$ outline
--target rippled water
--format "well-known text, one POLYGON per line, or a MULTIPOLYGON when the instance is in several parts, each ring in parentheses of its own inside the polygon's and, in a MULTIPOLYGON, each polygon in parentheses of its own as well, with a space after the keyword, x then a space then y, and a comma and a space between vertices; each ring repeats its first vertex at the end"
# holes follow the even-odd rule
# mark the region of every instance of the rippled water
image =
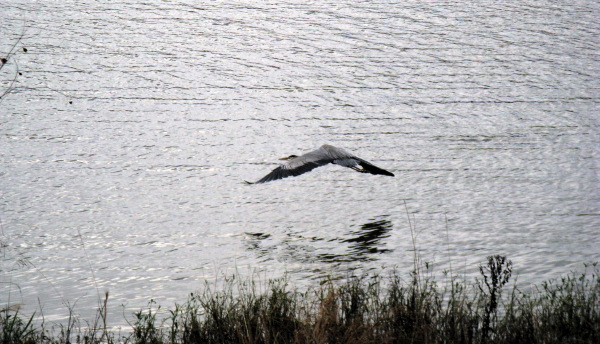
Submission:
POLYGON ((407 274, 413 263, 412 226, 420 255, 439 272, 452 266, 453 272, 473 277, 488 254, 503 254, 512 259, 521 283, 534 283, 582 268, 582 263, 600 260, 600 136, 599 7, 597 2, 508 1, 504 2, 388 1, 37 1, 0 1, 0 47, 4 55, 25 31, 16 54, 0 72, 2 91, 18 68, 21 73, 13 91, 0 102, 0 212, 2 228, 1 303, 22 303, 27 311, 41 308, 48 321, 66 316, 65 303, 75 303, 80 314, 92 314, 100 291, 109 290, 113 322, 119 324, 123 310, 138 310, 152 297, 166 307, 224 273, 258 274, 261 278, 278 277, 287 271, 295 285, 307 285, 327 275, 343 277, 353 272, 383 272, 395 266, 407 274), (396 178, 359 174, 335 165, 321 168, 300 177, 259 185, 246 185, 242 180, 257 180, 275 167, 279 157, 310 151, 325 143, 340 146, 396 174, 396 178))

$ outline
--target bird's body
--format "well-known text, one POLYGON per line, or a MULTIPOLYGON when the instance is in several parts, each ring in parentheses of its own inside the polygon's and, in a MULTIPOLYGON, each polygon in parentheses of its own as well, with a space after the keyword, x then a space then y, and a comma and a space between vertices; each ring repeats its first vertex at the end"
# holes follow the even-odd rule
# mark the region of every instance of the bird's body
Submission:
POLYGON ((310 171, 318 167, 331 163, 350 168, 358 172, 391 176, 395 176, 391 172, 384 170, 354 155, 343 149, 325 144, 318 149, 300 156, 291 155, 291 156, 279 160, 288 160, 276 168, 270 173, 258 181, 253 184, 257 184, 285 178, 291 176, 297 176, 310 171))

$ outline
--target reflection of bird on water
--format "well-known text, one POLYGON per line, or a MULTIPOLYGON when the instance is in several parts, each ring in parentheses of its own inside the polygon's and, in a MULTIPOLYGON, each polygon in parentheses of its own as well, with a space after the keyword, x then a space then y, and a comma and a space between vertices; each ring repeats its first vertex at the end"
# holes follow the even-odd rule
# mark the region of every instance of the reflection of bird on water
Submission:
POLYGON ((379 259, 373 255, 388 253, 394 250, 387 249, 386 238, 390 237, 393 226, 392 222, 386 219, 384 214, 384 219, 378 220, 361 225, 360 229, 349 232, 350 237, 346 239, 338 238, 339 242, 348 243, 349 252, 342 254, 327 253, 316 255, 320 261, 332 263, 337 262, 373 261, 379 259))
POLYGON ((392 230, 393 226, 392 222, 383 218, 382 220, 375 221, 361 225, 361 229, 352 233, 358 236, 346 239, 341 242, 351 243, 351 248, 359 255, 365 254, 384 253, 389 251, 389 249, 381 248, 382 244, 381 240, 390 236, 389 232, 392 230))
POLYGON ((394 174, 378 167, 354 155, 343 149, 328 145, 323 145, 318 149, 300 156, 292 155, 279 160, 288 160, 282 164, 267 175, 258 181, 250 184, 254 184, 263 183, 284 178, 291 176, 297 176, 310 171, 318 167, 331 163, 350 168, 358 172, 379 175, 395 176, 394 174))

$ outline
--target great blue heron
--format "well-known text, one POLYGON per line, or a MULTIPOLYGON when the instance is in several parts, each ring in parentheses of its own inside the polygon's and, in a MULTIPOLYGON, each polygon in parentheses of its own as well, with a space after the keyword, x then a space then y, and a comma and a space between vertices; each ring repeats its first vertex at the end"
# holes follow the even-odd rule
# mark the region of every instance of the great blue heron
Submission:
POLYGON ((258 184, 276 180, 292 176, 297 176, 310 171, 318 167, 331 163, 350 168, 358 172, 379 175, 395 176, 394 174, 378 167, 354 155, 343 149, 325 144, 318 149, 300 156, 292 155, 279 160, 288 160, 261 179, 254 183, 246 182, 250 184, 258 184))

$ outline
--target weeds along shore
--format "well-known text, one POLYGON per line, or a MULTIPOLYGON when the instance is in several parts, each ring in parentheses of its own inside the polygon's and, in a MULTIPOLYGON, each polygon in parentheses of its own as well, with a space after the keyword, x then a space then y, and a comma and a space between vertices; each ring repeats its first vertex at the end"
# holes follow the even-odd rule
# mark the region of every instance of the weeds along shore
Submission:
POLYGON ((396 271, 384 276, 366 276, 350 278, 342 282, 325 280, 319 286, 300 291, 291 287, 285 278, 261 282, 242 280, 237 275, 227 279, 218 289, 207 285, 202 291, 190 294, 188 300, 176 305, 162 318, 157 317, 160 306, 151 301, 147 308, 134 313, 132 331, 125 334, 115 333, 107 328, 106 309, 108 293, 100 300, 96 318, 89 320, 70 318, 67 324, 54 325, 43 322, 36 327, 36 315, 25 317, 8 305, 0 309, 0 343, 288 343, 566 343, 600 343, 600 271, 597 264, 585 265, 584 272, 574 273, 545 282, 526 292, 511 283, 512 263, 505 256, 489 256, 479 267, 480 277, 470 284, 448 275, 449 282, 440 287, 433 278, 424 277, 418 270, 411 273, 409 279, 402 279, 396 271))

